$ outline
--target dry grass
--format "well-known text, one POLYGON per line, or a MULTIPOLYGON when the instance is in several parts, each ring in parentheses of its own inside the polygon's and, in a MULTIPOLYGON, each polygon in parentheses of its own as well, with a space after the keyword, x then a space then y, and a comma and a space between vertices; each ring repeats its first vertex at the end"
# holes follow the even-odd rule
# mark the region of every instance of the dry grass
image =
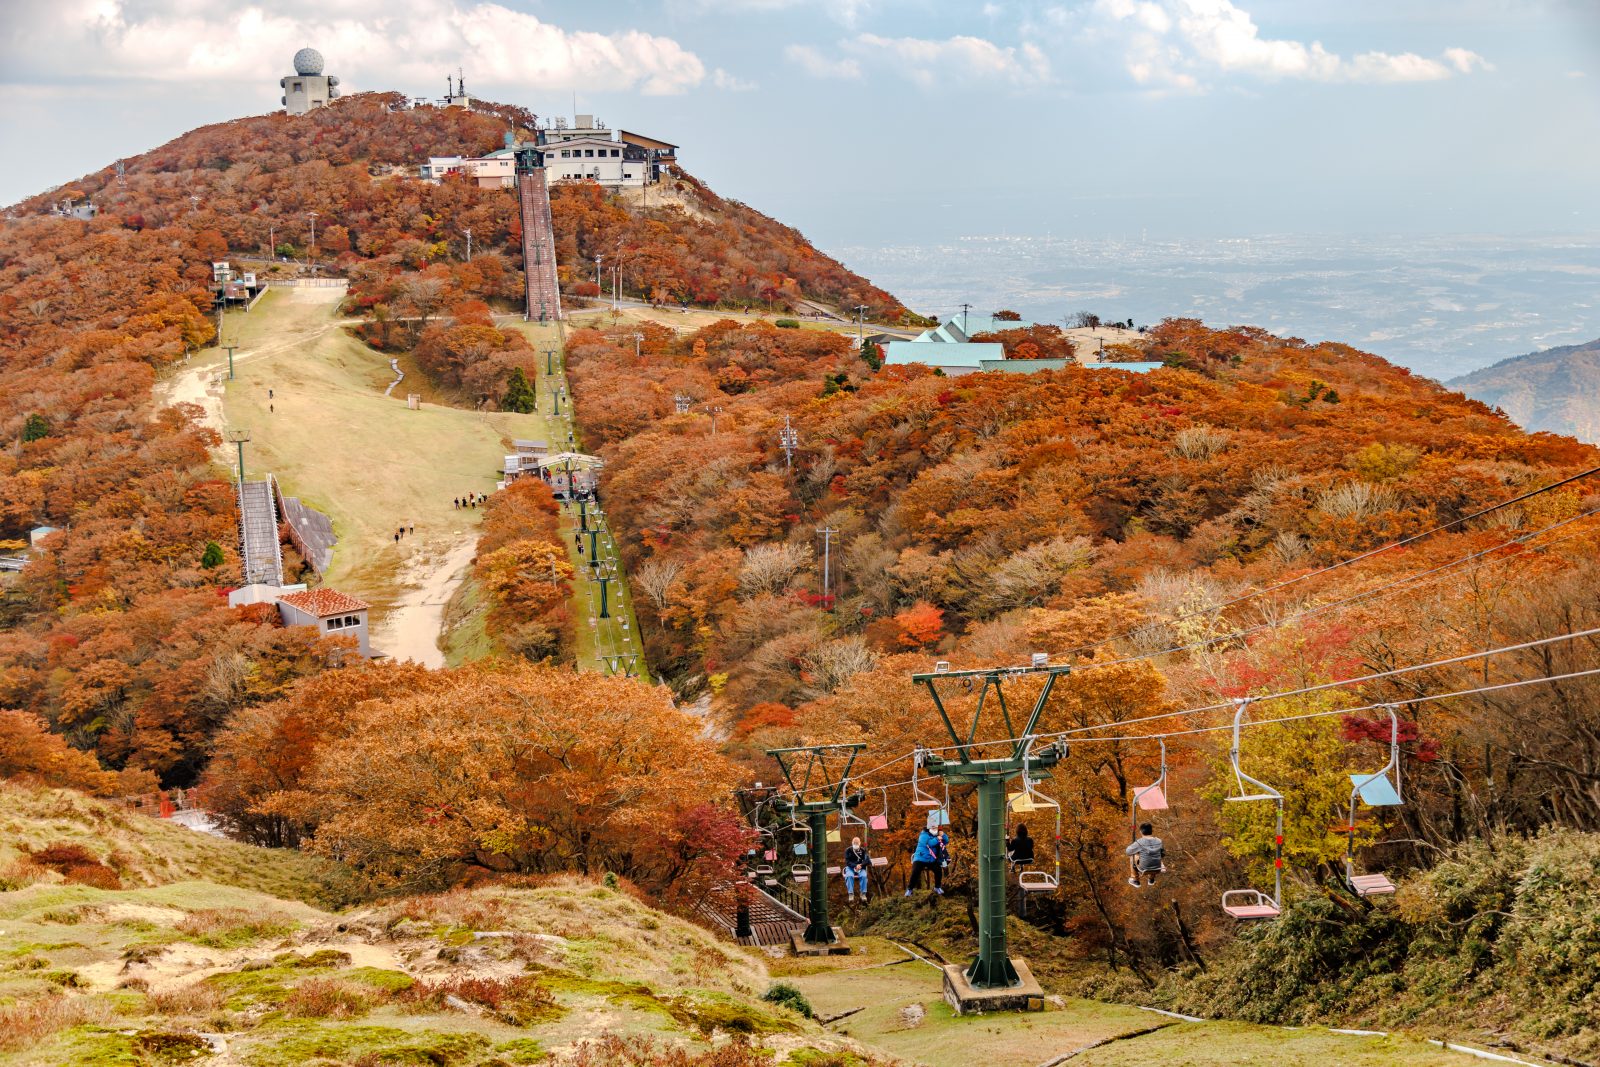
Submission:
POLYGON ((74 792, 0 781, 0 891, 62 880, 62 875, 39 864, 38 857, 46 847, 78 847, 91 861, 108 867, 125 887, 146 887, 198 880, 260 891, 278 897, 325 904, 344 895, 342 870, 338 865, 302 853, 263 849, 220 839, 74 792))
POLYGON ((374 992, 337 979, 314 978, 303 982, 296 986, 283 1001, 282 1010, 291 1017, 325 1019, 347 1019, 361 1017, 372 1009, 376 999, 374 992))
POLYGON ((61 1031, 76 1026, 88 1024, 108 1024, 115 1016, 110 1005, 103 1001, 82 996, 50 995, 0 1009, 0 1051, 10 1051, 28 1048, 42 1043, 61 1031))

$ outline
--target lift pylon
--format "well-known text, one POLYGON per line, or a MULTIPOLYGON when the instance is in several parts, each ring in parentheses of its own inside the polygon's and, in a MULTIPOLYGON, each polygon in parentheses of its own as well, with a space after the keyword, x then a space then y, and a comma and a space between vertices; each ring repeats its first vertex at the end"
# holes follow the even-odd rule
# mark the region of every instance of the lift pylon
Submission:
POLYGON ((789 809, 797 824, 803 818, 809 834, 811 870, 809 880, 809 923, 804 933, 795 935, 793 945, 795 952, 816 954, 847 953, 842 933, 830 924, 828 906, 829 881, 827 847, 827 818, 843 808, 851 768, 858 754, 865 746, 860 743, 769 750, 767 754, 776 760, 792 792, 789 809))
POLYGON ((953 743, 954 760, 932 753, 923 756, 923 771, 950 784, 973 784, 978 798, 977 862, 979 953, 967 968, 952 965, 945 968, 945 996, 957 1012, 1042 1009, 1043 992, 1023 960, 1008 957, 1005 925, 1007 908, 1005 839, 1006 783, 1026 774, 1035 781, 1065 755, 1061 744, 1035 749, 1033 733, 1057 679, 1070 672, 1069 666, 1052 666, 1037 654, 1031 666, 952 671, 942 662, 933 673, 913 675, 913 680, 927 688, 953 743), (981 683, 971 720, 964 732, 958 728, 938 690, 940 681, 958 680, 966 687, 981 683), (1039 675, 1043 681, 1024 722, 1014 724, 1003 686, 1010 679, 1039 675), (991 695, 999 713, 1002 741, 985 742, 979 734, 991 695), (984 749, 1002 752, 984 759, 975 756, 984 749))

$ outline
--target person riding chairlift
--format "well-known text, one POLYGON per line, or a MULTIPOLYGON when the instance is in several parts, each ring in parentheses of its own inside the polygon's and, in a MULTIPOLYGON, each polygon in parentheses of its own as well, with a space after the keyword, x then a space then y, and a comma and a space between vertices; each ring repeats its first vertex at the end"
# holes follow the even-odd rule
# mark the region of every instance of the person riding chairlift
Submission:
POLYGON ((1131 875, 1127 882, 1136 889, 1144 885, 1153 886, 1156 882, 1158 874, 1164 871, 1164 845, 1161 839, 1154 835, 1152 824, 1147 822, 1139 826, 1140 836, 1131 844, 1125 848, 1125 854, 1130 857, 1131 875), (1141 885, 1141 876, 1145 879, 1141 885))
POLYGON ((1020 823, 1016 826, 1015 835, 1007 843, 1007 858, 1014 867, 1027 867, 1035 861, 1034 843, 1025 824, 1020 823))

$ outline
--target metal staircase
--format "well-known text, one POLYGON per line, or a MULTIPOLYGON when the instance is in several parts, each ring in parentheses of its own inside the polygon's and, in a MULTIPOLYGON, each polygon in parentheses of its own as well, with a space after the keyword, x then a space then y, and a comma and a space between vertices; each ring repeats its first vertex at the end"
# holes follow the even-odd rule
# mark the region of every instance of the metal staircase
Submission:
POLYGON ((525 319, 529 321, 554 321, 562 318, 555 254, 555 242, 545 167, 519 168, 516 178, 523 234, 523 250, 526 302, 525 319))
POLYGON ((240 540, 244 584, 264 584, 281 586, 283 582, 283 564, 278 532, 278 518, 273 478, 269 473, 263 481, 243 481, 239 487, 240 540))

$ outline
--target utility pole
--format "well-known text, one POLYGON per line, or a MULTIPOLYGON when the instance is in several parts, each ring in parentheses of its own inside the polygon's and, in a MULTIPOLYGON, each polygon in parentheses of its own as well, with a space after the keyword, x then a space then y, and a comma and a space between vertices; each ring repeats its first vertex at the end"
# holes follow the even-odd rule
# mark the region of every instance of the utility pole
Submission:
POLYGON ((466 239, 466 260, 469 264, 472 259, 472 232, 471 228, 465 228, 461 231, 466 239))
POLYGON ((597 254, 595 260, 595 282, 597 289, 597 293, 601 291, 601 277, 602 265, 604 258, 604 254, 597 254))
POLYGON ((786 470, 792 472, 792 458, 798 440, 796 431, 792 428, 790 416, 785 415, 784 426, 779 435, 780 445, 785 454, 786 460, 786 470))
POLYGON ((307 213, 310 221, 310 242, 309 249, 311 265, 315 270, 316 250, 316 220, 319 213, 315 211, 312 211, 307 213))
POLYGON ((964 302, 960 305, 962 309, 962 332, 968 332, 970 304, 964 302))
POLYGON ((711 432, 712 436, 716 435, 716 429, 717 417, 723 409, 719 406, 714 406, 710 408, 711 422, 711 432))
POLYGON ((777 761, 792 792, 790 815, 797 821, 804 815, 809 830, 810 890, 809 922, 805 932, 792 934, 792 947, 797 954, 803 951, 819 954, 848 953, 843 936, 829 921, 827 837, 827 819, 830 814, 836 814, 847 800, 849 774, 858 753, 866 747, 862 743, 768 750, 767 754, 777 761), (834 774, 841 759, 844 766, 835 779, 834 774))
POLYGON ((824 538, 823 600, 826 610, 832 610, 833 604, 831 592, 831 576, 830 572, 831 556, 831 537, 837 531, 826 525, 816 531, 824 538))
POLYGON ((636 359, 641 358, 641 348, 643 337, 642 333, 636 333, 632 334, 635 341, 636 353, 636 359))
POLYGON ((235 345, 225 345, 224 347, 228 354, 228 380, 235 380, 234 361, 234 354, 239 346, 235 345))
POLYGON ((242 489, 245 479, 244 445, 251 440, 251 432, 247 429, 230 429, 225 432, 227 440, 236 444, 238 455, 238 465, 239 483, 242 489))
POLYGON ((855 309, 858 313, 858 351, 864 346, 864 313, 868 309, 867 305, 858 305, 855 309))
POLYGON ((267 257, 269 261, 276 261, 275 230, 275 221, 269 221, 269 247, 267 251, 267 257))

